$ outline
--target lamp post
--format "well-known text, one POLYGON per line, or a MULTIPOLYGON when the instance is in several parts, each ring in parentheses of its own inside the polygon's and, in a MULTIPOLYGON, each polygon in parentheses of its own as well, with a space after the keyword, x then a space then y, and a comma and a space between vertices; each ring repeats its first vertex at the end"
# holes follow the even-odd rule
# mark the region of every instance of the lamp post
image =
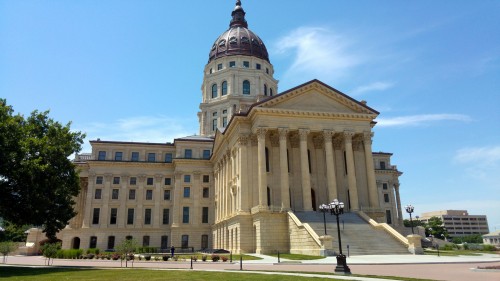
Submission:
POLYGON ((320 211, 323 213, 324 223, 324 229, 325 235, 327 235, 326 224, 326 213, 329 212, 330 212, 330 205, 322 204, 319 207, 320 211))
POLYGON ((410 221, 412 232, 413 235, 414 233, 414 231, 412 219, 412 214, 414 210, 414 207, 411 205, 407 205, 405 208, 407 213, 409 213, 410 217, 410 221))
POLYGON ((341 237, 340 232, 339 217, 344 211, 344 203, 340 202, 336 199, 334 199, 329 205, 329 207, 331 215, 335 215, 336 216, 337 228, 338 232, 339 250, 340 254, 336 257, 337 261, 337 265, 335 269, 335 272, 345 274, 351 274, 350 268, 347 265, 346 261, 346 257, 342 252, 341 237))

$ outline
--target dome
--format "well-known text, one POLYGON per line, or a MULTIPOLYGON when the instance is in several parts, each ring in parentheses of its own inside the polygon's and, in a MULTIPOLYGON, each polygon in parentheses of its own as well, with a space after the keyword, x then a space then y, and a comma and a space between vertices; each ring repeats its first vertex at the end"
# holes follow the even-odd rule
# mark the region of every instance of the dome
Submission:
POLYGON ((232 19, 230 23, 230 28, 218 37, 213 44, 209 54, 209 62, 218 58, 236 55, 244 55, 257 57, 265 60, 269 62, 269 58, 267 50, 263 42, 255 33, 248 29, 248 25, 245 19, 245 13, 241 5, 241 1, 237 1, 234 9, 232 12, 232 19))

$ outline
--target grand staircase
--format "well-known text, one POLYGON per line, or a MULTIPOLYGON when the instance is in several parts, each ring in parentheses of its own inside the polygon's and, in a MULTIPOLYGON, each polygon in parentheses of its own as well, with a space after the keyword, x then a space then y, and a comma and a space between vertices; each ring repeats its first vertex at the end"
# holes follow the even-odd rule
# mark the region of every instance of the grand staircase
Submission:
MULTIPOLYGON (((383 230, 374 228, 355 213, 344 213, 339 217, 342 248, 343 254, 348 255, 347 247, 349 246, 349 255, 380 255, 409 254, 408 250, 405 246, 383 230)), ((313 230, 320 236, 325 235, 323 213, 310 211, 312 212, 296 212, 294 213, 302 223, 308 223, 313 230)), ((326 233, 334 238, 334 250, 338 253, 338 233, 336 221, 336 216, 326 213, 326 233)))

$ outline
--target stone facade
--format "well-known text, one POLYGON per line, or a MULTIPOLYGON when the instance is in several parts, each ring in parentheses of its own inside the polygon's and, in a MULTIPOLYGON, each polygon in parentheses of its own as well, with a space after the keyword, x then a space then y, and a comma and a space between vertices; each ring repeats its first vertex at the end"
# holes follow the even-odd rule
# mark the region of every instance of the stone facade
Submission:
MULTIPOLYGON (((403 224, 398 179, 401 174, 390 162, 391 153, 372 153, 373 127, 379 112, 316 79, 277 95, 278 81, 273 77, 274 69, 267 57, 252 56, 242 41, 240 53, 237 48, 230 54, 210 59, 204 70, 199 118, 200 135, 176 139, 171 143, 143 143, 93 140, 91 154, 77 155, 75 161, 81 176, 81 192, 76 201, 77 215, 59 235, 65 248, 112 248, 126 238, 135 237, 142 245, 166 249, 171 246, 204 249, 224 248, 235 253, 263 253, 288 252, 319 255, 328 251, 323 243, 332 244, 332 237, 320 237, 292 214, 298 211, 315 211, 320 204, 328 203, 337 198, 345 203, 347 212, 363 211, 375 220, 393 225, 403 224)), ((237 1, 230 28, 247 28, 241 3, 237 1)), ((220 47, 228 42, 215 42, 220 47)))

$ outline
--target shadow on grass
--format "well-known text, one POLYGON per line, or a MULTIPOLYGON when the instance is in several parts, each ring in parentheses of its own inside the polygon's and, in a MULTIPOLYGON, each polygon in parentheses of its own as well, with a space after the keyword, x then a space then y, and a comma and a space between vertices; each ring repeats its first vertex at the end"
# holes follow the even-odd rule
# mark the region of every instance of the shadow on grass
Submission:
POLYGON ((2 278, 13 277, 33 276, 40 275, 58 273, 72 273, 84 270, 90 270, 88 269, 77 268, 65 267, 29 267, 7 266, 0 266, 0 275, 2 278))

